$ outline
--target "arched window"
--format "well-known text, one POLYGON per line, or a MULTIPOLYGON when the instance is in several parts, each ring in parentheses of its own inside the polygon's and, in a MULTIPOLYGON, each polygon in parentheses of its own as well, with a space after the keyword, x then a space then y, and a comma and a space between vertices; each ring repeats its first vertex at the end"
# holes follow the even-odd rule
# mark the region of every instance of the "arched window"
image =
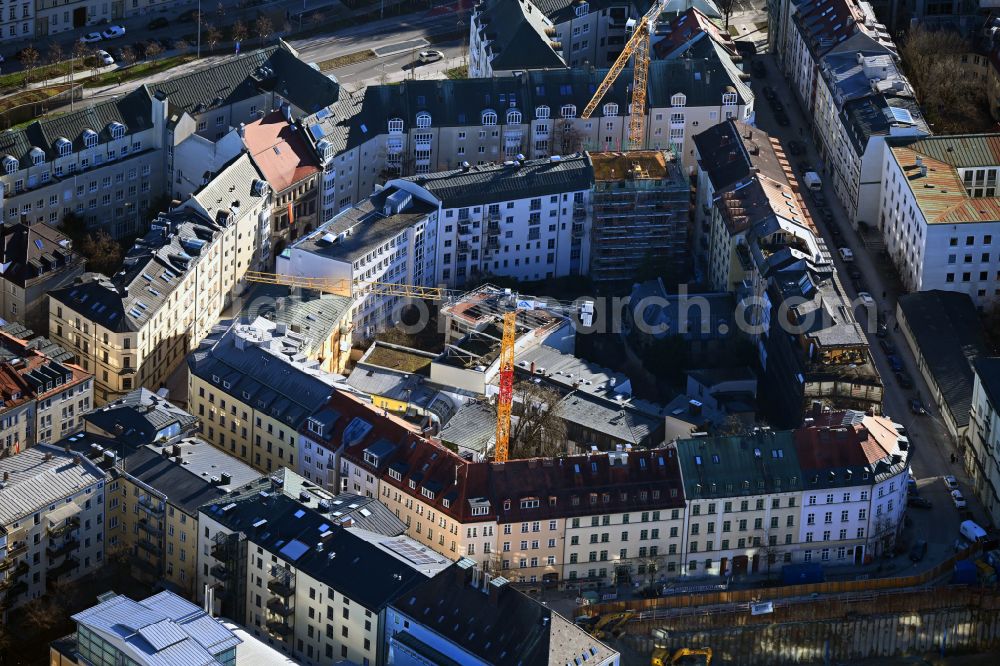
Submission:
POLYGON ((606 103, 603 108, 603 116, 618 116, 619 107, 617 103, 606 103))
POLYGON ((681 107, 686 106, 686 97, 683 93, 679 93, 672 96, 671 101, 671 105, 677 107, 681 107))
POLYGON ((497 115, 495 111, 490 109, 488 110, 484 110, 481 115, 481 124, 484 126, 495 126, 497 123, 497 115))
POLYGON ((6 174, 13 174, 17 172, 20 167, 18 159, 12 156, 8 155, 3 158, 4 169, 6 174))
POLYGON ((57 150, 59 156, 67 156, 71 153, 72 145, 70 141, 64 137, 59 137, 55 143, 57 150))
POLYGON ((506 123, 509 125, 517 125, 521 124, 522 120, 522 116, 521 112, 515 109, 507 110, 506 119, 506 123))
POLYGON ((90 129, 86 129, 83 133, 84 143, 85 147, 95 147, 98 141, 98 137, 97 133, 90 129))
POLYGON ((124 137, 126 131, 126 127, 121 123, 117 122, 113 122, 109 124, 109 131, 113 139, 118 139, 124 137))
POLYGON ((571 119, 576 117, 576 106, 571 104, 561 106, 561 113, 562 117, 567 119, 571 119))
POLYGON ((418 128, 427 128, 431 126, 431 116, 427 111, 422 111, 417 114, 416 119, 416 123, 418 128))
POLYGON ((723 105, 736 105, 738 97, 736 93, 723 93, 723 105))
POLYGON ((546 119, 550 118, 550 107, 542 105, 536 108, 536 119, 546 119))
POLYGON ((393 134, 402 133, 404 126, 403 120, 400 118, 393 118, 388 120, 388 133, 393 134))

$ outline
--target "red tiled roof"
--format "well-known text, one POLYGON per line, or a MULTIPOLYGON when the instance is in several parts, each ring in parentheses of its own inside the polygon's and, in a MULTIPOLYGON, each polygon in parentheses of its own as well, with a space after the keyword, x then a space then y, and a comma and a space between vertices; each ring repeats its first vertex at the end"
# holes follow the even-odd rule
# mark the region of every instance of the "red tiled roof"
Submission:
POLYGON ((271 186, 279 193, 296 183, 319 171, 319 166, 298 131, 288 123, 280 112, 274 112, 245 126, 244 141, 253 159, 271 186))
POLYGON ((793 437, 800 465, 803 470, 820 470, 871 465, 883 460, 897 451, 897 432, 888 418, 866 416, 862 421, 845 424, 842 419, 842 412, 819 416, 811 426, 805 426, 794 431, 793 437))
POLYGON ((667 36, 653 46, 656 55, 661 58, 693 40, 697 36, 704 33, 728 50, 731 54, 735 55, 735 49, 731 36, 727 33, 722 32, 709 18, 697 9, 693 7, 677 17, 666 26, 667 36))

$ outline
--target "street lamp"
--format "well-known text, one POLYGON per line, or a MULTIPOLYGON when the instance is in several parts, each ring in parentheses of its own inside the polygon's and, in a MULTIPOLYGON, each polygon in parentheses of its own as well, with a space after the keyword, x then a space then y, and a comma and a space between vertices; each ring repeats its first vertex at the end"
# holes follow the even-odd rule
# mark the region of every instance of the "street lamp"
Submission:
POLYGON ((197 58, 200 59, 201 32, 202 17, 201 6, 201 0, 198 0, 197 19, 197 58))

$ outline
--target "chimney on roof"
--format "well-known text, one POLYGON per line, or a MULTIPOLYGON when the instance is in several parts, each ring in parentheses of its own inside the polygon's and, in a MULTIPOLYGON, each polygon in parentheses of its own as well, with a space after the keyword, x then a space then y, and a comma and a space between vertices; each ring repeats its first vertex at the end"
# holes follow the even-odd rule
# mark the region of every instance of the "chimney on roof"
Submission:
POLYGON ((505 590, 507 581, 501 577, 495 577, 489 584, 489 604, 495 607, 499 605, 499 602, 505 590))
POLYGON ((822 415, 823 411, 823 406, 822 402, 818 400, 814 400, 811 404, 811 414, 814 419, 818 418, 822 415))
POLYGON ((245 123, 241 122, 238 129, 239 136, 242 138, 245 138, 245 123))
POLYGON ((5 471, 3 474, 3 480, 5 483, 9 481, 10 475, 8 471, 5 471))
POLYGON ((927 166, 925 165, 921 165, 920 168, 920 176, 922 177, 926 177, 927 175, 927 166))

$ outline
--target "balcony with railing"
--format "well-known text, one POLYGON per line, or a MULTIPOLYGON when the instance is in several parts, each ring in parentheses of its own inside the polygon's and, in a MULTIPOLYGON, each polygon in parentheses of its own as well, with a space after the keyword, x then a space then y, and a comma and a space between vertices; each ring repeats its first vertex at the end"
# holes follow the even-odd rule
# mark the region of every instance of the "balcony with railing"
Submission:
POLYGON ((12 542, 8 548, 6 558, 9 559, 14 559, 27 551, 27 543, 23 541, 18 542, 12 542))
POLYGON ((25 562, 21 560, 17 565, 3 580, 0 580, 0 591, 7 589, 16 584, 21 577, 28 573, 29 569, 29 565, 25 562))
POLYGON ((224 565, 220 564, 215 564, 210 568, 209 573, 215 578, 219 580, 224 580, 228 579, 229 575, 228 569, 224 565))
POLYGON ((139 548, 157 557, 161 556, 163 551, 161 545, 145 540, 139 540, 137 544, 139 548))
POLYGON ((164 513, 164 506, 163 502, 157 499, 153 499, 147 496, 142 496, 137 500, 137 505, 141 511, 156 517, 162 517, 164 513))
POLYGON ((51 538, 60 537, 68 532, 79 528, 80 524, 79 516, 73 516, 60 523, 55 524, 51 523, 46 528, 47 535, 51 538))
POLYGON ((268 581, 267 586, 268 590, 279 597, 286 598, 293 596, 294 592, 294 579, 290 576, 279 576, 268 581))
POLYGON ((75 557, 71 556, 65 558, 60 564, 48 570, 46 574, 47 581, 55 581, 76 571, 79 567, 79 560, 75 557))
POLYGON ((273 597, 266 603, 267 610, 272 614, 281 618, 285 618, 294 614, 294 609, 291 604, 287 603, 278 597, 273 597))
POLYGON ((292 635, 293 630, 291 626, 280 621, 270 621, 266 623, 267 630, 272 634, 283 639, 287 638, 292 635))
POLYGON ((163 536, 164 532, 162 528, 159 525, 159 521, 154 522, 151 518, 141 518, 137 523, 138 528, 142 531, 158 539, 163 536))
POLYGON ((585 225, 582 223, 574 223, 572 226, 572 238, 583 238, 585 231, 585 225))
POLYGON ((51 559, 55 559, 67 554, 79 548, 80 542, 78 538, 74 537, 67 537, 60 542, 54 543, 50 543, 46 550, 47 556, 51 559))

